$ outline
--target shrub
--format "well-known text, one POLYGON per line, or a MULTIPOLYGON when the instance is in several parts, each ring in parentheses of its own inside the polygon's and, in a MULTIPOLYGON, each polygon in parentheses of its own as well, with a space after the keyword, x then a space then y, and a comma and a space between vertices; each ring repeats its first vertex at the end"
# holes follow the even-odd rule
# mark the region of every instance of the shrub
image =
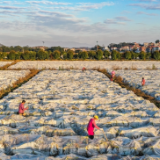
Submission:
POLYGON ((110 52, 106 50, 103 52, 104 57, 107 59, 109 58, 110 54, 110 52))
POLYGON ((99 49, 96 53, 96 59, 101 60, 103 56, 103 51, 99 49))
POLYGON ((56 50, 53 52, 53 58, 56 59, 60 59, 60 51, 56 50))
POLYGON ((160 60, 160 52, 159 51, 155 51, 153 57, 155 58, 153 59, 160 60))
POLYGON ((39 50, 36 54, 37 59, 42 60, 49 59, 49 57, 48 52, 42 51, 44 50, 39 50))
POLYGON ((72 50, 68 50, 67 53, 67 58, 71 60, 72 58, 73 60, 73 56, 74 52, 72 50))
POLYGON ((117 51, 113 50, 111 54, 112 58, 112 60, 116 60, 117 58, 117 51))
POLYGON ((81 58, 84 60, 88 58, 88 53, 85 51, 84 50, 81 54, 81 58))
POLYGON ((142 51, 141 51, 139 56, 141 60, 142 59, 145 60, 146 58, 146 53, 142 51))
POLYGON ((89 58, 94 59, 96 54, 96 52, 94 51, 89 51, 88 54, 89 58))
POLYGON ((65 59, 66 61, 67 57, 67 53, 65 52, 63 55, 63 59, 65 59))
POLYGON ((21 58, 21 53, 19 52, 15 54, 15 60, 20 60, 21 58))
POLYGON ((151 53, 150 52, 146 54, 146 59, 150 59, 151 57, 151 53))
POLYGON ((15 60, 15 56, 16 52, 13 50, 11 51, 10 52, 7 56, 9 60, 15 60))
POLYGON ((126 51, 124 54, 125 59, 131 60, 132 59, 132 55, 130 51, 126 51))
POLYGON ((37 52, 31 51, 30 50, 29 55, 30 60, 36 60, 36 53, 37 52))
POLYGON ((120 52, 117 52, 117 56, 116 54, 117 59, 121 59, 121 55, 120 52))
POLYGON ((29 51, 26 51, 21 55, 23 60, 29 60, 30 58, 29 51))

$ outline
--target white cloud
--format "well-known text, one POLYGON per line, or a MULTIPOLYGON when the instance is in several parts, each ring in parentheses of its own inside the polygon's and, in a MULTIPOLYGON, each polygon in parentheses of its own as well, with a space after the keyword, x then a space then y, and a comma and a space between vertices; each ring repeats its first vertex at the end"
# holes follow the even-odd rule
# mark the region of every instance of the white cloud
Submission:
POLYGON ((144 12, 140 11, 142 12, 137 12, 137 14, 142 15, 154 16, 158 16, 158 14, 150 13, 144 12))

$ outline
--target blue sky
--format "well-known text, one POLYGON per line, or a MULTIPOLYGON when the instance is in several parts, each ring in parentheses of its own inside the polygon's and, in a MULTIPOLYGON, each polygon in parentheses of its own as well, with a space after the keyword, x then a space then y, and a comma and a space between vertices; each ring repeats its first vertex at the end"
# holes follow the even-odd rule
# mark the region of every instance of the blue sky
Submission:
POLYGON ((45 46, 55 46, 59 45, 65 47, 95 46, 97 40, 100 45, 104 45, 106 46, 111 43, 128 42, 153 42, 157 39, 160 39, 160 0, 113 0, 109 1, 101 0, 63 0, 59 1, 49 0, 11 0, 0 0, 0 43, 10 46, 21 45, 23 46, 28 45, 33 46, 42 45, 42 41, 45 41, 45 46))

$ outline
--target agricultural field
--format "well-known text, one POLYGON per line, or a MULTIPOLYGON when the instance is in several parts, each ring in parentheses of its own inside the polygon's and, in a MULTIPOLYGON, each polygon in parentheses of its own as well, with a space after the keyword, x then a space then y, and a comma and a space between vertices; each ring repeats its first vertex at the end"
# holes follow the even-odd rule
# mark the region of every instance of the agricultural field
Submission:
POLYGON ((6 160, 30 159, 31 160, 64 160, 66 159, 73 160, 77 159, 82 160, 90 159, 91 160, 121 160, 126 160, 131 159, 138 160, 155 159, 160 159, 160 135, 159 131, 160 121, 160 112, 158 108, 147 100, 137 96, 132 92, 120 87, 119 85, 109 80, 104 74, 92 70, 84 72, 76 70, 66 71, 52 71, 46 70, 41 72, 20 87, 15 90, 2 99, 0 101, 0 157, 6 160), (104 133, 99 130, 95 130, 95 139, 92 141, 88 139, 86 130, 88 122, 96 113, 99 117, 97 124, 99 127, 104 129, 104 133), (26 116, 24 117, 17 114, 19 104, 23 99, 25 99, 29 108, 26 112, 26 116))
MULTIPOLYGON (((137 71, 131 70, 119 70, 115 72, 117 76, 121 76, 123 78, 123 82, 128 83, 129 83, 130 86, 137 88, 141 90, 145 93, 151 96, 156 98, 156 99, 160 101, 160 70, 135 70, 137 71), (141 87, 142 77, 144 77, 146 81, 146 82, 145 86, 141 87)), ((111 74, 111 71, 110 72, 111 74)))
POLYGON ((84 67, 88 68, 86 69, 91 69, 95 67, 98 67, 108 69, 116 68, 119 69, 131 68, 132 69, 143 69, 152 68, 152 66, 154 66, 158 68, 156 69, 160 69, 160 63, 157 61, 120 61, 23 61, 16 63, 16 64, 9 67, 11 69, 34 69, 32 68, 39 69, 57 69, 74 68, 81 69, 84 67))
POLYGON ((16 82, 19 78, 25 77, 26 74, 29 74, 30 71, 28 70, 19 71, 5 70, 0 70, 0 90, 5 89, 10 86, 12 86, 12 84, 16 82))

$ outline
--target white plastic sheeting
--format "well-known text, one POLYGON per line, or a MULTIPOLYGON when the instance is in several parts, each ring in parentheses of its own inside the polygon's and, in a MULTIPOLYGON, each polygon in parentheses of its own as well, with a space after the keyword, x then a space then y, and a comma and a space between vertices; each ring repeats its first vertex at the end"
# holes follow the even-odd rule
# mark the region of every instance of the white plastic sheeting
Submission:
POLYGON ((12 84, 18 80, 19 78, 26 77, 24 76, 30 72, 29 70, 17 71, 2 70, 0 70, 0 90, 2 89, 6 89, 7 87, 12 86, 12 84))
POLYGON ((21 61, 23 62, 19 62, 9 68, 14 69, 20 68, 25 69, 31 68, 42 69, 46 69, 53 68, 58 69, 73 68, 77 68, 81 69, 84 67, 86 67, 88 69, 92 68, 97 67, 108 69, 112 69, 112 67, 118 67, 123 69, 126 68, 130 68, 135 67, 138 69, 146 69, 146 67, 148 67, 152 68, 153 63, 159 70, 160 68, 160 63, 157 61, 152 61, 152 64, 149 60, 149 62, 145 61, 141 62, 143 61, 21 61))
POLYGON ((84 159, 103 160, 122 159, 124 160, 133 159, 137 160, 146 156, 154 157, 159 156, 159 149, 158 151, 160 137, 159 130, 160 121, 159 110, 155 105, 144 99, 123 88, 123 89, 117 84, 112 82, 104 75, 95 71, 88 71, 84 72, 72 70, 73 71, 42 71, 28 82, 5 97, 0 100, 0 154, 8 160, 16 159, 47 160, 57 159, 62 160, 73 159, 86 160, 84 159), (104 133, 99 130, 95 130, 95 138, 92 142, 87 136, 87 125, 89 121, 96 113, 100 119, 96 122, 98 126, 104 129, 104 133), (25 112, 27 116, 23 117, 15 113, 18 111, 18 106, 22 99, 27 100, 25 106, 29 106, 29 110, 25 112), (110 140, 106 141, 106 136, 110 140))
MULTIPOLYGON (((141 90, 147 94, 151 96, 157 98, 155 99, 160 100, 160 78, 159 80, 160 75, 160 71, 158 70, 117 70, 116 72, 116 76, 121 76, 123 79, 123 81, 129 83, 130 86, 137 88, 141 90), (144 77, 146 81, 146 82, 145 86, 141 87, 142 77, 144 77)), ((113 71, 111 70, 107 70, 111 73, 113 71)))

